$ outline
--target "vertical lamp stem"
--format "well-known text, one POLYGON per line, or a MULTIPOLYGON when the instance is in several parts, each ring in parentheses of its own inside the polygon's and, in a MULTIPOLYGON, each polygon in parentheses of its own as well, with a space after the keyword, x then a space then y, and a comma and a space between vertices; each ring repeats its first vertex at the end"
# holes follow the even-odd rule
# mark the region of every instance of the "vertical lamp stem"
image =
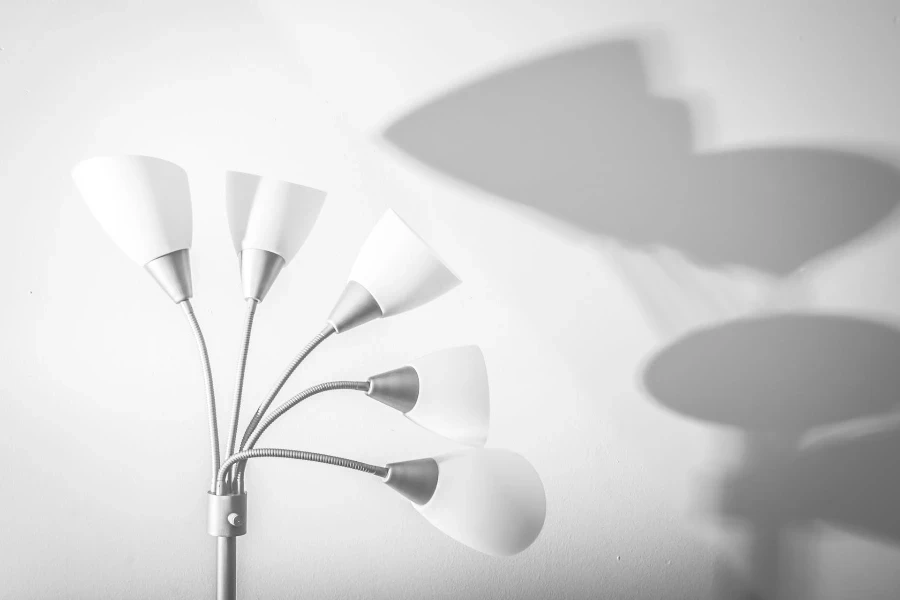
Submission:
POLYGON ((255 298, 248 298, 244 331, 241 346, 234 392, 233 404, 227 444, 226 458, 234 454, 242 399, 242 393, 253 323, 256 310, 259 301, 255 298))
POLYGON ((214 386, 210 360, 202 331, 194 313, 190 298, 179 303, 185 313, 194 334, 202 363, 208 409, 208 419, 211 450, 212 475, 210 487, 210 491, 214 493, 216 486, 216 478, 220 463, 220 455, 214 386))
POLYGON ((217 537, 217 600, 236 600, 236 537, 217 537))

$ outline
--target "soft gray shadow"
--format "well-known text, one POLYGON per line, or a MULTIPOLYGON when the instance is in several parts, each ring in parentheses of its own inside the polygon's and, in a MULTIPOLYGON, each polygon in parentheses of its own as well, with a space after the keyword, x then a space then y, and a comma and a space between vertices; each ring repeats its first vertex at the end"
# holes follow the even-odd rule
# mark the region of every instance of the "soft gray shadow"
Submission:
POLYGON ((649 363, 644 372, 644 382, 649 393, 663 405, 681 414, 707 422, 731 426, 746 431, 801 433, 812 428, 885 412, 900 403, 900 331, 885 324, 847 316, 790 314, 737 320, 688 335, 658 353, 649 363))
POLYGON ((792 468, 793 480, 800 505, 805 507, 811 516, 846 529, 900 545, 900 463, 900 428, 893 427, 889 430, 874 432, 822 445, 799 453, 792 468))
MULTIPOLYGON (((822 519, 871 535, 900 542, 900 519, 895 508, 900 497, 900 479, 894 476, 900 436, 895 432, 801 449, 801 436, 810 430, 866 417, 874 422, 900 405, 900 331, 887 325, 856 318, 824 315, 777 315, 735 321, 686 336, 658 353, 648 364, 642 377, 647 390, 660 404, 684 416, 713 424, 729 426, 743 433, 745 449, 741 464, 727 476, 719 491, 721 515, 749 528, 749 569, 741 598, 802 598, 812 576, 804 553, 786 551, 787 534, 807 529, 813 520, 822 519), (785 580, 793 585, 788 595, 783 588, 785 580)), ((720 572, 720 598, 734 597, 734 573, 720 572)))
POLYGON ((692 115, 686 102, 650 93, 644 56, 637 40, 624 39, 595 43, 554 54, 499 72, 450 92, 403 117, 384 132, 387 141, 433 169, 516 203, 531 207, 591 233, 613 238, 634 246, 664 245, 681 251, 694 260, 705 265, 743 265, 776 275, 788 275, 805 263, 863 233, 885 218, 900 200, 900 176, 894 168, 870 157, 836 149, 806 146, 760 147, 713 153, 695 153, 692 115))

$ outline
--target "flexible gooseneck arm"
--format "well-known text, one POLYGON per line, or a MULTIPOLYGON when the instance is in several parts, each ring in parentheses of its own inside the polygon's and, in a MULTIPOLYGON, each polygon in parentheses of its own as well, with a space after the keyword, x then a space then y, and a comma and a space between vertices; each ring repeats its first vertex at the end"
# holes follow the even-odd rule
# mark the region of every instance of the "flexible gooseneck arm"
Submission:
POLYGON ((262 419, 272 402, 294 372, 308 355, 320 344, 333 334, 336 333, 334 327, 329 324, 306 345, 294 358, 258 408, 247 427, 243 435, 239 449, 242 450, 246 447, 247 442, 257 426, 262 419))
POLYGON ((217 473, 219 469, 220 455, 216 412, 215 393, 211 365, 205 341, 199 324, 194 313, 191 301, 187 299, 179 303, 184 311, 194 334, 200 355, 203 371, 208 410, 209 433, 210 437, 212 472, 210 491, 215 492, 217 473))
MULTIPOLYGON (((300 392, 279 406, 260 423, 258 427, 247 441, 246 448, 249 450, 253 448, 265 430, 277 419, 299 403, 319 393, 336 390, 353 390, 365 392, 369 390, 370 382, 356 381, 335 381, 320 384, 309 388, 300 392)), ((235 469, 235 492, 240 494, 243 490, 243 474, 246 463, 241 461, 235 469)))
POLYGON ((239 452, 227 459, 220 467, 216 482, 216 494, 224 494, 225 484, 225 478, 231 466, 239 462, 253 458, 270 457, 283 458, 323 463, 364 472, 384 478, 388 476, 389 468, 385 466, 379 466, 335 456, 298 450, 271 448, 262 448, 239 452))
POLYGON ((226 457, 230 457, 234 453, 238 426, 241 406, 243 386, 254 318, 259 301, 255 298, 248 298, 245 320, 234 390, 231 418, 226 449, 226 457))

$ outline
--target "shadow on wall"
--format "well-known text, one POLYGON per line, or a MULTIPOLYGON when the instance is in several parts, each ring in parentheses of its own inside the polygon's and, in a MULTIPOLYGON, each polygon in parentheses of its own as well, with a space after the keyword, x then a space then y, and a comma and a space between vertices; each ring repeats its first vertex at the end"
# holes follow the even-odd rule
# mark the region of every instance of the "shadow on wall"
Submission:
MULTIPOLYGON (((806 264, 866 233, 893 212, 900 197, 900 173, 888 164, 869 156, 835 148, 792 145, 695 152, 695 116, 685 101, 652 95, 641 41, 624 39, 586 45, 521 64, 451 91, 392 124, 383 135, 393 146, 431 168, 507 201, 535 210, 593 235, 639 249, 668 248, 705 267, 741 266, 785 281, 806 264)), ((801 444, 809 433, 865 417, 877 422, 900 401, 900 332, 885 325, 849 317, 794 315, 737 320, 681 339, 653 359, 645 374, 646 389, 663 404, 682 415, 738 430, 746 446, 742 462, 721 485, 721 514, 746 526, 750 539, 747 575, 723 567, 717 586, 719 598, 803 598, 811 579, 803 552, 788 552, 786 536, 793 530, 810 531, 818 518, 900 543, 900 518, 893 509, 900 500, 900 486, 892 464, 900 445, 900 428, 823 446, 801 444)), ((644 308, 671 303, 671 298, 651 290, 644 308)))
POLYGON ((900 446, 900 428, 828 438, 813 444, 802 443, 809 433, 853 421, 876 424, 900 404, 900 329, 851 317, 785 315, 739 320, 689 335, 652 358, 644 373, 645 388, 663 405, 687 417, 734 428, 744 434, 744 460, 722 483, 720 509, 725 519, 743 524, 749 534, 749 573, 743 578, 723 568, 717 582, 720 598, 807 598, 812 580, 802 546, 789 543, 789 535, 809 529, 816 519, 900 544, 900 483, 895 462, 900 446))
POLYGON ((601 42, 568 50, 497 73, 448 93, 392 124, 383 135, 389 142, 429 167, 500 197, 532 208, 594 234, 610 237, 633 246, 666 246, 680 251, 693 260, 706 266, 743 265, 777 276, 786 276, 817 256, 843 244, 874 226, 892 211, 900 198, 900 176, 891 166, 868 157, 841 150, 801 146, 761 147, 722 152, 694 153, 692 118, 686 102, 651 95, 640 43, 627 39, 601 42))

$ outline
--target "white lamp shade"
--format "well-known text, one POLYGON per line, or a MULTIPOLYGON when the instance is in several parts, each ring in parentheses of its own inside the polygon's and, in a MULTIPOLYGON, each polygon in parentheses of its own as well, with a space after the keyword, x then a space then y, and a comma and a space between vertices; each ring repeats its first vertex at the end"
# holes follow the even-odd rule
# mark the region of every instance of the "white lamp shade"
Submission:
POLYGON ((325 200, 326 192, 314 188, 270 178, 244 173, 229 171, 226 177, 226 205, 233 244, 237 252, 247 249, 257 249, 279 254, 287 264, 294 258, 315 224, 325 200))
POLYGON ((110 156, 90 158, 81 162, 71 171, 74 181, 91 212, 114 242, 134 261, 142 266, 159 257, 178 250, 189 249, 192 241, 192 214, 189 185, 186 172, 176 164, 161 159, 144 156, 110 156))
POLYGON ((508 556, 521 552, 533 543, 542 529, 546 512, 545 492, 539 476, 531 464, 517 453, 501 449, 478 449, 434 458, 439 468, 437 485, 431 499, 423 505, 413 504, 426 519, 450 537, 477 550, 491 555, 508 556))
POLYGON ((423 240, 395 213, 389 210, 376 225, 364 243, 348 278, 363 286, 371 295, 380 307, 383 316, 394 315, 424 304, 453 288, 461 282, 440 260, 423 240))
POLYGON ((453 440, 467 444, 479 446, 484 444, 488 434, 490 415, 489 388, 487 371, 483 355, 479 347, 472 345, 438 351, 412 361, 409 365, 415 369, 419 380, 419 394, 415 405, 405 416, 421 426, 453 440))

